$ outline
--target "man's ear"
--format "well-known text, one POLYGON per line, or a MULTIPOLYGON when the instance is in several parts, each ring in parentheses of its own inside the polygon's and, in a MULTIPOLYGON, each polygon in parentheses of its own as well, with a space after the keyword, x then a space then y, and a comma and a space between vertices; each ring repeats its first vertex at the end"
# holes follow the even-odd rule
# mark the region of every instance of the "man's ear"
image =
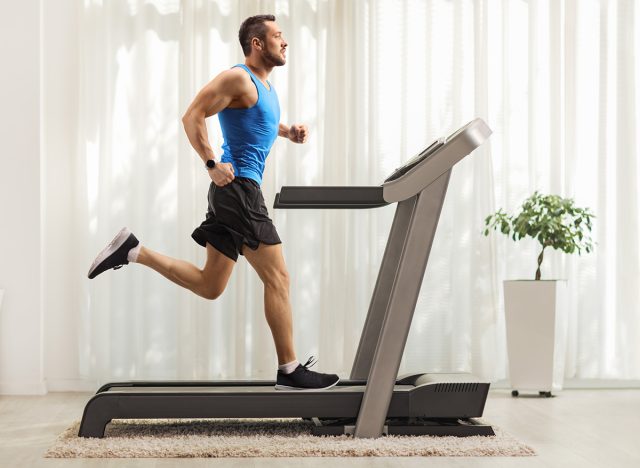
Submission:
POLYGON ((260 50, 264 49, 263 48, 263 44, 261 40, 259 39, 254 37, 252 40, 252 44, 253 44, 257 45, 260 50))

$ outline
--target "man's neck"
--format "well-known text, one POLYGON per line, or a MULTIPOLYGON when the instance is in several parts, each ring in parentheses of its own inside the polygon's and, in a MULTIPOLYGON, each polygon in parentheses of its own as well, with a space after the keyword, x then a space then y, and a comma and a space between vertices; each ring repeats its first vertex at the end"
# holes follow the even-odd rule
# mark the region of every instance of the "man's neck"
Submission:
POLYGON ((273 68, 271 65, 271 67, 267 66, 263 63, 255 63, 257 62, 249 59, 245 59, 245 65, 250 68, 250 69, 260 80, 265 81, 267 80, 273 68))

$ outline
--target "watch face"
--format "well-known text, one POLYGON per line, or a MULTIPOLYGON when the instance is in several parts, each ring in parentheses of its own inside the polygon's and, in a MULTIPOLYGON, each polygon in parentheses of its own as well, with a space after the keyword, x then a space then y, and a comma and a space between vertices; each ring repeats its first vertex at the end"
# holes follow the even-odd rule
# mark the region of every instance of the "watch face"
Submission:
POLYGON ((215 161, 212 159, 206 161, 206 166, 211 169, 215 167, 215 161))

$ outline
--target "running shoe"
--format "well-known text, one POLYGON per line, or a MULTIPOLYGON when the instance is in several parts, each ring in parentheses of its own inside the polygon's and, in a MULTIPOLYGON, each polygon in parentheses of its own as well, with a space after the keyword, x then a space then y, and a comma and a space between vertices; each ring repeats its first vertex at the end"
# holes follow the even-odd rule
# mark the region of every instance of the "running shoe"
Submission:
POLYGON ((127 258, 129 250, 137 246, 140 242, 127 227, 123 227, 110 243, 101 251, 93 262, 88 273, 88 278, 92 279, 103 272, 109 269, 118 269, 129 263, 127 258))
POLYGON ((297 368, 290 374, 286 374, 279 370, 277 374, 277 379, 275 387, 276 390, 323 390, 328 389, 336 385, 340 378, 334 374, 325 374, 309 370, 309 368, 317 362, 312 355, 305 364, 299 364, 297 368))

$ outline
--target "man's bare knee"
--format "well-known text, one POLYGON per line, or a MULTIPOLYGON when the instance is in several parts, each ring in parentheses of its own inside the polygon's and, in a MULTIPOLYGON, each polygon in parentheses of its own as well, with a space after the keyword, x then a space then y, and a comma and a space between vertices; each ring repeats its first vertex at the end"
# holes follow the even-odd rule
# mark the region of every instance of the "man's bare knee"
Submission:
POLYGON ((222 293, 221 291, 213 290, 211 291, 204 291, 201 295, 204 299, 211 300, 215 300, 219 298, 222 293))
POLYGON ((202 272, 202 281, 199 294, 204 298, 210 300, 214 300, 220 297, 224 291, 227 283, 226 279, 219 276, 208 275, 204 269, 202 272))
POLYGON ((221 296, 225 288, 226 287, 213 284, 215 285, 210 285, 203 288, 200 294, 202 297, 208 300, 215 300, 221 296))
POLYGON ((285 291, 289 291, 290 283, 290 278, 287 269, 273 269, 263 275, 263 280, 264 286, 276 289, 285 291))

